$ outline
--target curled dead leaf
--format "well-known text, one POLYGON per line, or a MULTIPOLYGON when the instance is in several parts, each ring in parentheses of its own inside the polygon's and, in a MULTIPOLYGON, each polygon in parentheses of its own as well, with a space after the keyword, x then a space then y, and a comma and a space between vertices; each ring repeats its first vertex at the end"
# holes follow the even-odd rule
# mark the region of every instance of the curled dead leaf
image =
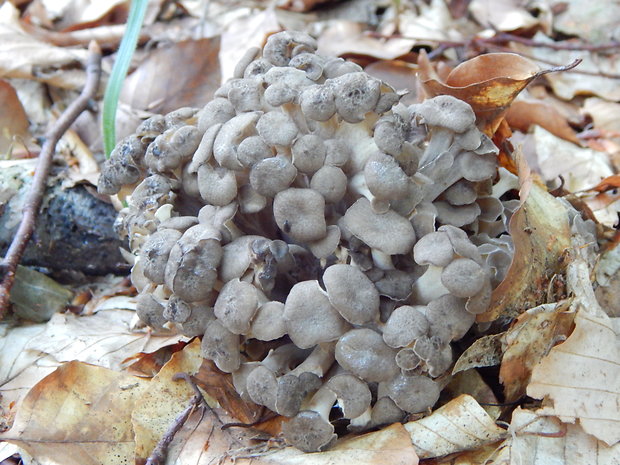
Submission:
MULTIPOLYGON (((193 390, 185 381, 173 379, 174 375, 181 372, 186 373, 191 376, 198 372, 202 359, 200 352, 200 341, 196 339, 181 351, 174 354, 170 360, 150 382, 149 387, 138 400, 131 415, 131 419, 135 433, 135 450, 137 459, 146 459, 179 413, 184 410, 193 394, 193 390)), ((214 404, 215 400, 206 396, 205 400, 210 404, 214 404)))
POLYGON ((477 402, 473 397, 463 394, 435 411, 429 416, 417 421, 406 423, 405 427, 410 434, 416 451, 421 459, 440 456, 462 451, 474 449, 499 440, 506 436, 506 431, 496 425, 494 421, 477 402), (465 429, 462 425, 467 425, 465 429))
POLYGON ((561 465, 567 465, 579 463, 587 463, 591 465, 617 465, 620 454, 620 444, 610 447, 588 434, 579 425, 562 424, 558 418, 539 415, 538 413, 518 407, 513 413, 510 428, 511 435, 488 463, 519 463, 531 465, 546 465, 550 463, 561 465))
POLYGON ((33 387, 29 392, 18 411, 13 428, 0 435, 0 439, 18 445, 27 451, 39 463, 62 463, 68 465, 86 465, 130 463, 134 456, 134 436, 131 421, 131 413, 137 400, 144 394, 148 381, 121 373, 75 361, 64 364, 33 387))
POLYGON ((554 276, 562 273, 564 268, 563 256, 570 246, 570 231, 567 208, 562 203, 547 192, 543 185, 534 179, 532 174, 528 174, 521 158, 519 165, 521 206, 513 215, 510 222, 509 230, 514 242, 515 252, 513 260, 505 278, 493 292, 489 310, 477 317, 477 322, 489 322, 501 317, 515 317, 526 309, 533 308, 546 302, 554 276))
POLYGON ((558 304, 546 304, 528 310, 520 316, 506 333, 505 339, 507 347, 502 359, 500 370, 500 380, 504 386, 505 397, 507 402, 515 401, 523 395, 528 384, 533 369, 555 344, 565 339, 571 331, 574 313, 568 311, 569 302, 565 301, 558 304))
POLYGON ((542 75, 552 72, 568 70, 576 66, 579 60, 567 66, 542 70, 533 62, 519 55, 511 53, 491 53, 473 58, 462 63, 452 70, 443 83, 435 72, 425 52, 421 51, 418 62, 419 68, 419 77, 423 87, 429 98, 439 95, 451 95, 470 104, 476 115, 479 129, 490 137, 494 134, 510 105, 519 93, 534 79, 542 75))
POLYGON ((611 320, 598 305, 591 285, 588 266, 584 260, 576 257, 570 265, 567 273, 569 286, 574 295, 574 307, 577 311, 575 318, 575 329, 565 342, 554 347, 546 357, 534 368, 527 392, 529 396, 539 399, 545 398, 552 401, 538 412, 543 415, 555 415, 565 422, 574 423, 578 421, 584 431, 611 446, 620 442, 620 358, 620 338, 611 320))
POLYGON ((504 350, 504 343, 505 333, 484 336, 478 339, 461 354, 454 367, 452 373, 454 375, 460 372, 474 368, 493 366, 500 364, 504 350))

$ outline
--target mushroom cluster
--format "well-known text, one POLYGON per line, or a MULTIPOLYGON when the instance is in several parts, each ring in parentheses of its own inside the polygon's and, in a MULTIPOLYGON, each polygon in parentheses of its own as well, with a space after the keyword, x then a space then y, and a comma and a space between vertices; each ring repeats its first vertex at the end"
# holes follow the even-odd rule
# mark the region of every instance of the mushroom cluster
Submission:
POLYGON ((202 336, 202 354, 231 375, 240 396, 291 419, 282 426, 288 442, 305 451, 321 451, 335 439, 334 420, 345 420, 350 430, 361 431, 430 409, 438 399, 443 380, 453 360, 451 342, 462 338, 489 303, 492 287, 501 280, 512 251, 505 225, 513 208, 502 197, 514 183, 509 174, 498 175, 495 145, 477 129, 471 106, 451 96, 439 96, 408 107, 398 102, 401 94, 349 61, 316 55, 316 41, 304 33, 284 32, 270 36, 263 50, 251 49, 237 66, 234 78, 223 85, 203 109, 183 108, 166 115, 150 117, 117 146, 102 170, 98 191, 123 196, 127 206, 120 212, 116 227, 127 238, 135 260, 131 277, 139 293, 138 315, 153 328, 174 325, 187 336, 202 336))

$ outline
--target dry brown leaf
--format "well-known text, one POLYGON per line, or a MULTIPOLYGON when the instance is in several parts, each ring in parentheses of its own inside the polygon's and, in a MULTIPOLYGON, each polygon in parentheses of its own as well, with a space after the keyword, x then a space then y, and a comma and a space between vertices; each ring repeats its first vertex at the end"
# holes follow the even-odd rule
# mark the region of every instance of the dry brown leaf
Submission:
POLYGON ((0 76, 7 78, 20 78, 36 80, 59 87, 73 89, 80 88, 84 85, 85 75, 82 70, 61 69, 64 67, 86 62, 87 53, 86 49, 67 49, 53 46, 37 40, 23 32, 19 25, 19 11, 9 2, 4 2, 0 8, 0 57, 0 76))
POLYGON ((217 401, 222 408, 239 422, 248 424, 256 422, 260 417, 264 408, 253 403, 242 400, 233 385, 231 375, 223 372, 218 369, 212 361, 205 359, 202 363, 198 372, 195 376, 195 382, 208 394, 217 401))
MULTIPOLYGON (((268 8, 259 12, 252 9, 248 9, 247 13, 241 17, 235 12, 236 19, 227 25, 221 35, 221 40, 219 56, 219 61, 221 72, 221 81, 222 83, 233 77, 234 69, 247 50, 253 47, 263 47, 268 35, 282 30, 277 17, 274 8, 268 8)), ((240 8, 234 7, 235 11, 240 8)))
POLYGON ((554 17, 553 25, 555 29, 569 36, 575 36, 583 41, 596 44, 607 43, 617 40, 619 31, 618 26, 618 19, 620 16, 620 5, 616 2, 606 2, 602 3, 595 1, 584 2, 583 0, 565 0, 562 2, 566 8, 554 17))
MULTIPOLYGON (((555 64, 570 63, 577 59, 583 60, 577 69, 572 72, 555 73, 545 76, 557 96, 565 100, 570 100, 579 95, 596 95, 611 101, 620 101, 620 86, 618 86, 618 79, 613 77, 620 75, 620 61, 617 54, 604 55, 589 51, 577 50, 556 50, 545 47, 532 47, 515 43, 512 47, 520 53, 546 64, 551 63, 555 64)), ((533 38, 534 41, 555 44, 553 40, 539 31, 533 38)))
POLYGON ((483 336, 478 339, 463 352, 455 364, 452 373, 453 375, 473 368, 493 366, 500 364, 504 349, 504 343, 505 333, 483 336))
POLYGON ((61 463, 65 465, 92 465, 128 463, 133 459, 135 447, 130 415, 136 401, 143 394, 148 382, 139 378, 78 362, 69 362, 60 367, 32 388, 21 405, 12 428, 0 436, 0 440, 16 444, 28 451, 39 463, 61 463))
MULTIPOLYGON (((115 8, 126 4, 126 0, 109 0, 105 1, 97 0, 68 0, 60 1, 40 0, 33 2, 40 7, 36 9, 37 21, 53 25, 54 29, 59 30, 68 30, 81 29, 94 24, 112 12, 115 8)), ((32 4, 28 10, 32 11, 32 4)))
POLYGON ((470 104, 476 115, 478 128, 490 136, 494 134, 510 105, 519 93, 534 79, 544 74, 561 70, 561 68, 542 70, 532 61, 512 53, 491 53, 473 58, 462 63, 450 72, 443 83, 434 71, 426 53, 421 51, 418 63, 420 69, 419 77, 425 91, 429 97, 446 94, 451 95, 470 104))
POLYGON ((406 423, 405 427, 410 434, 416 451, 421 459, 440 456, 462 451, 474 449, 497 441, 506 436, 506 431, 495 425, 494 421, 476 401, 471 396, 463 394, 435 411, 429 416, 417 421, 406 423))
POLYGON ((273 439, 247 428, 234 428, 222 429, 220 419, 225 423, 234 420, 220 409, 215 409, 218 418, 211 412, 195 412, 174 439, 169 450, 167 465, 211 465, 216 463, 222 465, 347 465, 354 463, 361 465, 417 465, 418 459, 407 430, 398 422, 379 431, 342 439, 336 442, 328 451, 317 453, 305 453, 292 447, 285 447, 281 440, 273 439))
POLYGON ((556 136, 571 142, 580 146, 580 142, 576 135, 575 131, 571 128, 566 119, 555 107, 546 102, 542 102, 527 100, 516 100, 510 107, 505 117, 510 127, 527 133, 532 125, 539 125, 556 136))
POLYGON ((617 242, 602 254, 595 268, 597 286, 595 290, 596 299, 609 317, 620 317, 620 244, 617 242))
POLYGON ((502 316, 515 317, 525 309, 532 308, 546 302, 550 282, 554 275, 561 272, 563 268, 563 255, 570 245, 570 229, 566 207, 558 200, 549 194, 543 186, 533 180, 532 175, 525 175, 520 167, 521 199, 522 205, 513 215, 510 222, 509 229, 514 242, 515 254, 507 275, 500 285, 493 291, 489 310, 477 317, 477 322, 490 322, 502 316), (529 195, 524 194, 524 185, 529 189, 529 195))
POLYGON ((364 69, 365 72, 389 84, 399 91, 408 91, 399 101, 407 106, 415 103, 419 103, 420 88, 416 74, 411 64, 398 60, 387 60, 383 61, 377 61, 368 65, 364 69))
POLYGON ((134 109, 145 110, 155 113, 166 113, 185 106, 201 107, 211 99, 214 92, 220 85, 220 72, 218 59, 219 45, 219 38, 212 38, 179 42, 153 51, 124 82, 120 99, 134 109))
POLYGON ((565 422, 574 423, 578 421, 583 430, 610 445, 614 445, 620 441, 620 354, 620 337, 616 332, 610 319, 599 306, 594 296, 587 266, 582 260, 576 259, 570 264, 568 272, 569 284, 574 295, 574 305, 577 311, 574 331, 565 342, 554 347, 546 357, 534 368, 527 392, 529 396, 539 399, 545 398, 551 400, 551 405, 544 405, 539 414, 557 416, 565 422))
POLYGON ((473 0, 469 6, 469 10, 479 24, 486 28, 491 28, 498 31, 515 31, 519 29, 529 29, 540 25, 544 25, 550 19, 550 11, 544 11, 546 5, 542 4, 537 4, 537 16, 535 17, 528 11, 520 0, 473 0))
MULTIPOLYGON (((131 415, 135 436, 135 450, 137 460, 146 459, 151 453, 157 443, 168 429, 176 417, 187 407, 189 400, 194 393, 191 387, 183 380, 173 380, 173 376, 178 373, 186 373, 191 376, 197 373, 202 361, 200 350, 200 340, 196 339, 181 351, 174 354, 171 359, 151 381, 148 388, 137 402, 131 415)), ((207 402, 213 404, 215 400, 207 398, 207 402)))
POLYGON ((583 104, 582 112, 592 118, 593 124, 595 129, 613 132, 620 133, 620 103, 612 102, 595 97, 592 97, 585 100, 583 104))
POLYGON ((610 166, 609 159, 606 153, 593 150, 589 148, 583 148, 559 138, 541 127, 537 126, 533 132, 538 165, 544 180, 549 181, 557 180, 558 176, 562 175, 565 183, 564 187, 571 192, 581 191, 596 185, 603 179, 614 174, 610 166))
POLYGON ((415 40, 396 37, 386 38, 380 38, 372 37, 364 33, 365 29, 364 25, 358 22, 348 21, 341 20, 333 23, 318 37, 318 53, 328 56, 356 55, 369 56, 383 60, 389 60, 397 58, 404 55, 409 52, 415 43, 415 40))
POLYGON ((2 104, 0 107, 0 157, 6 158, 14 144, 24 145, 28 142, 29 134, 29 122, 27 116, 14 88, 7 81, 0 79, 0 101, 2 104))
POLYGON ((144 332, 133 332, 130 328, 135 312, 117 308, 130 305, 132 300, 121 297, 109 300, 110 308, 89 316, 76 316, 70 313, 54 315, 50 321, 44 324, 29 325, 9 329, 5 326, 0 326, 0 388, 2 395, 0 405, 8 412, 12 404, 17 404, 35 384, 48 375, 63 362, 76 360, 101 366, 119 371, 125 359, 141 351, 153 352, 162 347, 176 343, 179 339, 178 335, 155 335, 144 332))
POLYGON ((467 394, 472 396, 475 400, 479 402, 488 415, 496 421, 501 414, 502 410, 498 405, 499 402, 492 390, 477 370, 467 370, 456 374, 442 392, 450 398, 455 398, 462 394, 467 394))
POLYGON ((610 447, 586 433, 578 425, 562 424, 557 418, 540 416, 534 412, 518 407, 513 413, 510 427, 511 437, 506 440, 503 448, 493 459, 493 463, 511 465, 546 465, 550 464, 559 465, 618 465, 620 455, 620 444, 610 447))
POLYGON ((505 336, 506 346, 500 369, 500 380, 504 386, 505 397, 507 402, 515 401, 523 395, 530 380, 532 370, 549 352, 553 346, 567 337, 571 330, 574 317, 574 313, 568 311, 569 303, 565 301, 558 304, 546 304, 528 310, 519 316, 507 332, 505 336))

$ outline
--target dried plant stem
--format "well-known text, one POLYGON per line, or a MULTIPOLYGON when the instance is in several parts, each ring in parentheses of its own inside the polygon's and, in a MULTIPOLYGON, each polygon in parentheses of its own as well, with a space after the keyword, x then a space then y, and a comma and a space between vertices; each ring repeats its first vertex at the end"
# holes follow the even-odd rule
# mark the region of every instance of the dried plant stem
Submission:
POLYGON ((0 321, 4 316, 8 308, 10 291, 14 282, 16 270, 34 230, 36 218, 41 205, 46 185, 47 178, 52 164, 53 155, 57 142, 76 119, 87 107, 97 90, 99 83, 101 71, 101 50, 98 44, 94 41, 89 44, 89 54, 86 69, 86 80, 84 88, 78 98, 69 105, 46 135, 44 144, 40 153, 32 183, 26 199, 21 222, 1 266, 3 277, 0 286, 0 321))
POLYGON ((200 391, 187 373, 177 373, 173 379, 184 379, 191 386, 195 393, 190 400, 189 404, 175 419, 153 450, 151 454, 146 461, 146 465, 159 465, 165 463, 169 447, 176 434, 178 433, 188 419, 191 414, 199 405, 207 405, 200 391))

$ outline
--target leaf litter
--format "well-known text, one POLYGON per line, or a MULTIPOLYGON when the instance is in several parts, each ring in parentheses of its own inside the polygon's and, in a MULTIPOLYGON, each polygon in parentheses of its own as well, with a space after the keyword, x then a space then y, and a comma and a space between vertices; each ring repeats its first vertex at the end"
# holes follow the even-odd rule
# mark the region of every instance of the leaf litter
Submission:
MULTIPOLYGON (((211 2, 178 2, 185 8, 171 12, 153 5, 148 26, 173 26, 177 19, 189 20, 190 53, 212 57, 198 62, 151 46, 141 49, 127 83, 126 116, 118 124, 135 127, 142 113, 205 103, 222 80, 230 76, 239 50, 262 45, 267 35, 290 23, 313 31, 325 53, 354 58, 370 70, 377 67, 386 81, 413 91, 406 98, 421 100, 421 88, 431 95, 448 92, 478 106, 478 123, 490 136, 501 126, 527 144, 527 160, 534 174, 520 166, 521 204, 510 223, 517 253, 506 280, 493 292, 491 311, 479 316, 480 328, 490 328, 491 334, 469 341, 458 363, 462 393, 455 394, 427 417, 341 440, 327 452, 306 455, 282 445, 278 425, 221 429, 222 423, 252 423, 261 419, 256 408, 237 397, 229 378, 197 356, 196 342, 179 346, 179 335, 153 333, 136 327, 131 297, 112 298, 109 306, 91 314, 58 313, 46 324, 1 325, 0 393, 4 428, 12 426, 1 439, 20 446, 25 463, 74 463, 132 463, 135 457, 144 458, 172 420, 186 405, 191 393, 185 382, 171 380, 178 370, 192 373, 216 410, 198 409, 172 442, 167 463, 352 463, 418 463, 442 463, 446 454, 464 464, 492 460, 501 463, 615 464, 618 458, 619 352, 617 314, 611 309, 619 267, 612 227, 618 221, 617 182, 619 155, 618 49, 598 48, 615 42, 619 35, 593 5, 566 2, 564 11, 541 1, 535 12, 518 2, 469 1, 468 15, 457 16, 444 2, 436 0, 411 7, 388 6, 370 25, 316 14, 316 10, 298 14, 279 9, 211 2), (599 242, 607 247, 595 275, 593 262, 579 256, 567 205, 546 192, 558 185, 586 201, 599 221, 599 242), (550 88, 554 99, 513 98, 531 81, 550 88), (541 70, 567 65, 577 59, 584 61, 576 70, 542 75, 541 70), (488 394, 491 389, 509 403, 527 393, 529 401, 513 409, 488 394), (489 42, 495 30, 516 34, 515 41, 489 42), (494 56, 464 61, 482 52, 506 52, 523 54, 494 56), (483 407, 510 421, 508 429, 499 426, 483 407), (497 386, 492 383, 482 367, 498 367, 497 386), (185 71, 179 86, 160 85, 174 80, 181 66, 185 71), (582 120, 567 115, 565 104, 581 111, 582 120), (140 85, 154 74, 161 75, 155 86, 140 85), (574 40, 558 41, 558 33, 575 35, 574 40), (586 49, 556 48, 586 43, 586 49), (426 49, 439 66, 423 58, 426 49), (129 363, 140 376, 128 374, 129 363)), ((7 1, 0 8, 0 37, 5 37, 0 63, 3 79, 17 91, 2 105, 4 156, 14 139, 30 139, 22 121, 6 119, 20 103, 27 82, 37 81, 52 89, 53 102, 41 101, 41 108, 71 100, 72 92, 58 93, 58 89, 80 89, 84 79, 80 66, 86 56, 84 36, 106 34, 122 24, 123 2, 64 2, 65 12, 52 2, 30 2, 24 14, 7 1), (32 35, 34 17, 41 19, 35 26, 47 34, 32 35), (54 42, 60 38, 74 41, 70 47, 54 42)), ((77 138, 98 133, 96 117, 76 131, 77 138)), ((168 40, 155 28, 147 29, 154 44, 168 40)), ((173 53, 189 46, 175 40, 167 45, 173 53)), ((28 114, 37 105, 22 105, 31 121, 42 117, 28 114)), ((13 454, 17 450, 3 447, 0 454, 13 454)), ((110 33, 111 45, 121 36, 110 33)))

